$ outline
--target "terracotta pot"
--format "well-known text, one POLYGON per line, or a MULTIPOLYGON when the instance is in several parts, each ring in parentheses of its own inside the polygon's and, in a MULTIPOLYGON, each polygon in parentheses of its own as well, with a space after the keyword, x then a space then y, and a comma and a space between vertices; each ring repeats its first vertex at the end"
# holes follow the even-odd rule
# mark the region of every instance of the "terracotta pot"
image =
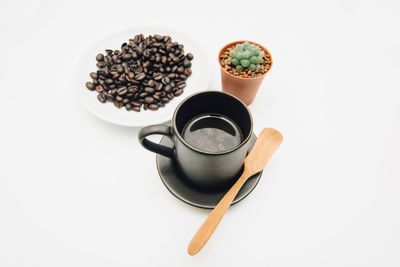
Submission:
POLYGON ((264 77, 269 70, 265 73, 263 75, 251 78, 244 78, 236 76, 232 74, 225 70, 221 65, 220 58, 222 53, 228 48, 237 44, 241 43, 246 42, 257 45, 262 49, 270 56, 271 60, 271 64, 270 68, 272 67, 272 59, 271 55, 267 49, 261 45, 257 43, 249 41, 240 41, 232 42, 224 46, 220 51, 218 55, 218 60, 221 70, 221 75, 222 87, 223 91, 233 95, 237 97, 243 101, 246 105, 250 105, 253 101, 264 78, 264 77))

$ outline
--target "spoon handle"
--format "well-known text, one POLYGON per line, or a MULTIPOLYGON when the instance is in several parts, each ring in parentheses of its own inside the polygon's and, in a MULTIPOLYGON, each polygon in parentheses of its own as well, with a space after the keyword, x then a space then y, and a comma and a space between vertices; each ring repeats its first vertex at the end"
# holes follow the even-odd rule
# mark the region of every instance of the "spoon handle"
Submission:
POLYGON ((245 168, 242 175, 220 201, 218 204, 209 215, 205 221, 196 233, 192 239, 188 247, 188 252, 191 256, 197 254, 206 243, 216 228, 226 212, 230 206, 230 205, 241 188, 246 181, 252 174, 245 168))

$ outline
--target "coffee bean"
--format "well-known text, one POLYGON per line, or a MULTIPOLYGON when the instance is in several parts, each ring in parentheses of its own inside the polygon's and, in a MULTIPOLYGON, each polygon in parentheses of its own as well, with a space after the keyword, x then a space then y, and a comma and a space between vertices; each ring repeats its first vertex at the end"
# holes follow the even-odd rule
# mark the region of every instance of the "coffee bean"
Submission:
POLYGON ((159 101, 160 100, 160 96, 158 95, 154 95, 152 96, 155 100, 159 101))
POLYGON ((100 53, 96 56, 96 60, 99 61, 103 61, 104 59, 104 55, 100 53))
POLYGON ((150 87, 153 87, 155 84, 154 80, 149 80, 147 85, 150 87))
POLYGON ((125 87, 121 87, 117 90, 117 94, 123 96, 121 95, 125 95, 128 91, 126 87, 124 86, 125 87))
POLYGON ((139 97, 140 95, 140 98, 144 99, 142 98, 144 98, 149 95, 148 94, 147 92, 142 92, 144 93, 140 93, 139 97))
POLYGON ((183 63, 184 67, 191 67, 191 62, 187 59, 185 59, 183 63))
POLYGON ((133 101, 131 102, 130 102, 133 106, 138 107, 139 107, 143 104, 138 101, 133 101))
POLYGON ((144 91, 151 94, 152 93, 154 93, 155 89, 151 87, 145 87, 144 91))
POLYGON ((110 101, 112 101, 114 98, 111 94, 107 93, 105 95, 107 100, 110 101))
POLYGON ((131 80, 130 83, 134 85, 140 85, 141 83, 140 82, 135 80, 131 80))
POLYGON ((142 56, 143 52, 143 50, 141 46, 137 46, 136 49, 136 54, 139 56, 137 57, 142 56))
POLYGON ((162 78, 162 82, 163 84, 167 84, 171 81, 170 80, 167 76, 162 78))
POLYGON ((146 97, 145 96, 144 102, 148 104, 153 103, 154 102, 154 98, 152 97, 148 97, 150 96, 146 97))
POLYGON ((171 38, 170 36, 164 36, 163 38, 163 42, 166 43, 170 42, 171 38))
POLYGON ((161 59, 161 63, 165 65, 167 62, 167 57, 166 56, 162 56, 161 59))
POLYGON ((138 44, 140 40, 139 37, 140 39, 139 35, 135 35, 133 39, 133 42, 136 44, 138 44))
POLYGON ((184 72, 185 75, 190 76, 192 74, 192 70, 190 68, 186 68, 184 72))
POLYGON ((130 86, 128 89, 128 92, 131 93, 136 93, 138 90, 138 88, 134 86, 130 86))
POLYGON ((150 66, 150 61, 147 61, 143 63, 142 66, 145 70, 146 69, 150 66))
POLYGON ((129 79, 134 79, 135 75, 133 72, 129 72, 128 75, 129 79))
POLYGON ((167 92, 168 92, 172 89, 171 84, 170 86, 169 84, 165 86, 164 91, 167 92))
POLYGON ((157 110, 159 108, 158 105, 154 104, 151 104, 147 107, 151 110, 157 110))
POLYGON ((180 74, 184 72, 184 68, 182 67, 178 67, 180 68, 177 68, 176 72, 180 74))
POLYGON ((121 65, 117 65, 116 68, 117 72, 121 73, 125 70, 124 69, 121 65))
POLYGON ((100 62, 96 63, 96 66, 100 68, 101 68, 105 67, 105 63, 103 62, 100 62))
POLYGON ((124 54, 123 54, 122 58, 124 59, 122 60, 127 60, 131 59, 132 56, 130 55, 132 54, 126 53, 124 54))
POLYGON ((94 84, 91 82, 86 82, 86 85, 87 89, 92 90, 96 89, 95 88, 94 84))
POLYGON ((142 69, 141 64, 139 60, 138 60, 136 64, 136 68, 133 69, 135 70, 133 70, 136 75, 139 74, 143 72, 143 67, 142 69))
POLYGON ((176 76, 176 74, 175 73, 171 73, 166 76, 170 79, 174 79, 176 76))
POLYGON ((114 81, 111 79, 106 79, 105 82, 108 86, 109 85, 113 83, 114 81))
POLYGON ((163 100, 162 101, 166 103, 167 103, 171 100, 169 98, 165 97, 161 99, 163 100))
POLYGON ((163 40, 163 36, 159 35, 160 34, 155 34, 154 37, 158 42, 163 40))
POLYGON ((124 104, 125 104, 129 103, 129 99, 125 98, 122 100, 123 105, 124 104))
POLYGON ((139 81, 144 79, 146 77, 145 73, 142 72, 138 74, 135 76, 135 79, 139 81))
POLYGON ((91 78, 94 79, 98 79, 98 74, 95 72, 91 72, 90 75, 91 78))
POLYGON ((132 110, 137 111, 135 112, 140 112, 140 107, 133 107, 132 110))
POLYGON ((147 58, 151 57, 150 56, 150 50, 149 49, 145 49, 143 52, 143 56, 147 58))
POLYGON ((104 92, 103 91, 103 86, 101 85, 97 85, 99 86, 95 86, 97 87, 95 88, 98 93, 104 92))
POLYGON ((123 104, 120 102, 116 100, 114 100, 113 103, 117 108, 120 108, 123 104))
POLYGON ((159 74, 154 75, 154 80, 159 80, 163 78, 163 75, 161 73, 157 73, 159 74))
POLYGON ((101 103, 104 103, 106 100, 105 96, 103 94, 99 94, 98 93, 97 98, 101 103))
POLYGON ((188 53, 186 56, 188 60, 192 60, 194 58, 192 53, 188 53))
POLYGON ((123 99, 124 98, 119 95, 117 95, 115 99, 117 100, 115 101, 121 102, 123 99))
POLYGON ((158 91, 162 90, 163 86, 162 82, 161 84, 160 82, 158 85, 157 83, 156 90, 158 91))
POLYGON ((183 89, 180 89, 175 92, 175 96, 178 96, 182 94, 183 93, 183 89))
POLYGON ((128 110, 128 111, 132 109, 132 107, 129 103, 125 105, 126 110, 128 110))

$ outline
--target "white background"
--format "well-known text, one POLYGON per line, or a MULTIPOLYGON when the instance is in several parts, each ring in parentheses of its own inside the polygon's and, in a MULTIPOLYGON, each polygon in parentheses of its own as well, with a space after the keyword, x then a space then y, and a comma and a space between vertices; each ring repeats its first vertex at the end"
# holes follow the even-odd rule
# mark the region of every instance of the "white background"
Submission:
POLYGON ((400 266, 400 21, 398 1, 209 1, 109 1, 2 1, 0 5, 0 111, 1 117, 0 146, 0 266, 97 266, 400 266), (274 127, 283 133, 285 140, 267 167, 257 188, 242 202, 229 211, 204 249, 195 258, 186 254, 187 245, 209 211, 188 206, 171 195, 160 182, 155 166, 155 155, 143 149, 137 141, 138 129, 115 126, 102 121, 89 114, 79 103, 75 78, 79 62, 89 48, 109 34, 129 28, 156 24, 182 31, 196 40, 205 50, 212 67, 213 76, 209 88, 219 90, 221 86, 216 56, 219 49, 228 42, 240 39, 249 39, 265 45, 272 54, 274 65, 266 77, 255 102, 250 107, 254 117, 256 134, 264 127, 274 127))

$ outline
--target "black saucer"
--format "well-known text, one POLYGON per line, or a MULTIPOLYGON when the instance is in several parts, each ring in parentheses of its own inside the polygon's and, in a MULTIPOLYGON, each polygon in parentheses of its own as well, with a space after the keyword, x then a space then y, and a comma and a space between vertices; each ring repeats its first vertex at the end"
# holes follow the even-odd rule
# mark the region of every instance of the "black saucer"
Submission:
MULTIPOLYGON (((162 181, 169 191, 176 197, 186 203, 201 208, 211 209, 215 207, 229 189, 231 185, 230 185, 225 188, 218 191, 208 192, 198 188, 186 180, 178 171, 174 161, 169 158, 157 154, 156 161, 158 171, 162 181)), ((232 205, 237 203, 246 197, 257 185, 262 175, 262 171, 248 179, 236 196, 232 203, 232 205)), ((159 143, 166 146, 172 147, 172 143, 170 139, 164 136, 159 143)), ((249 151, 251 150, 257 138, 253 132, 251 140, 249 151)))

